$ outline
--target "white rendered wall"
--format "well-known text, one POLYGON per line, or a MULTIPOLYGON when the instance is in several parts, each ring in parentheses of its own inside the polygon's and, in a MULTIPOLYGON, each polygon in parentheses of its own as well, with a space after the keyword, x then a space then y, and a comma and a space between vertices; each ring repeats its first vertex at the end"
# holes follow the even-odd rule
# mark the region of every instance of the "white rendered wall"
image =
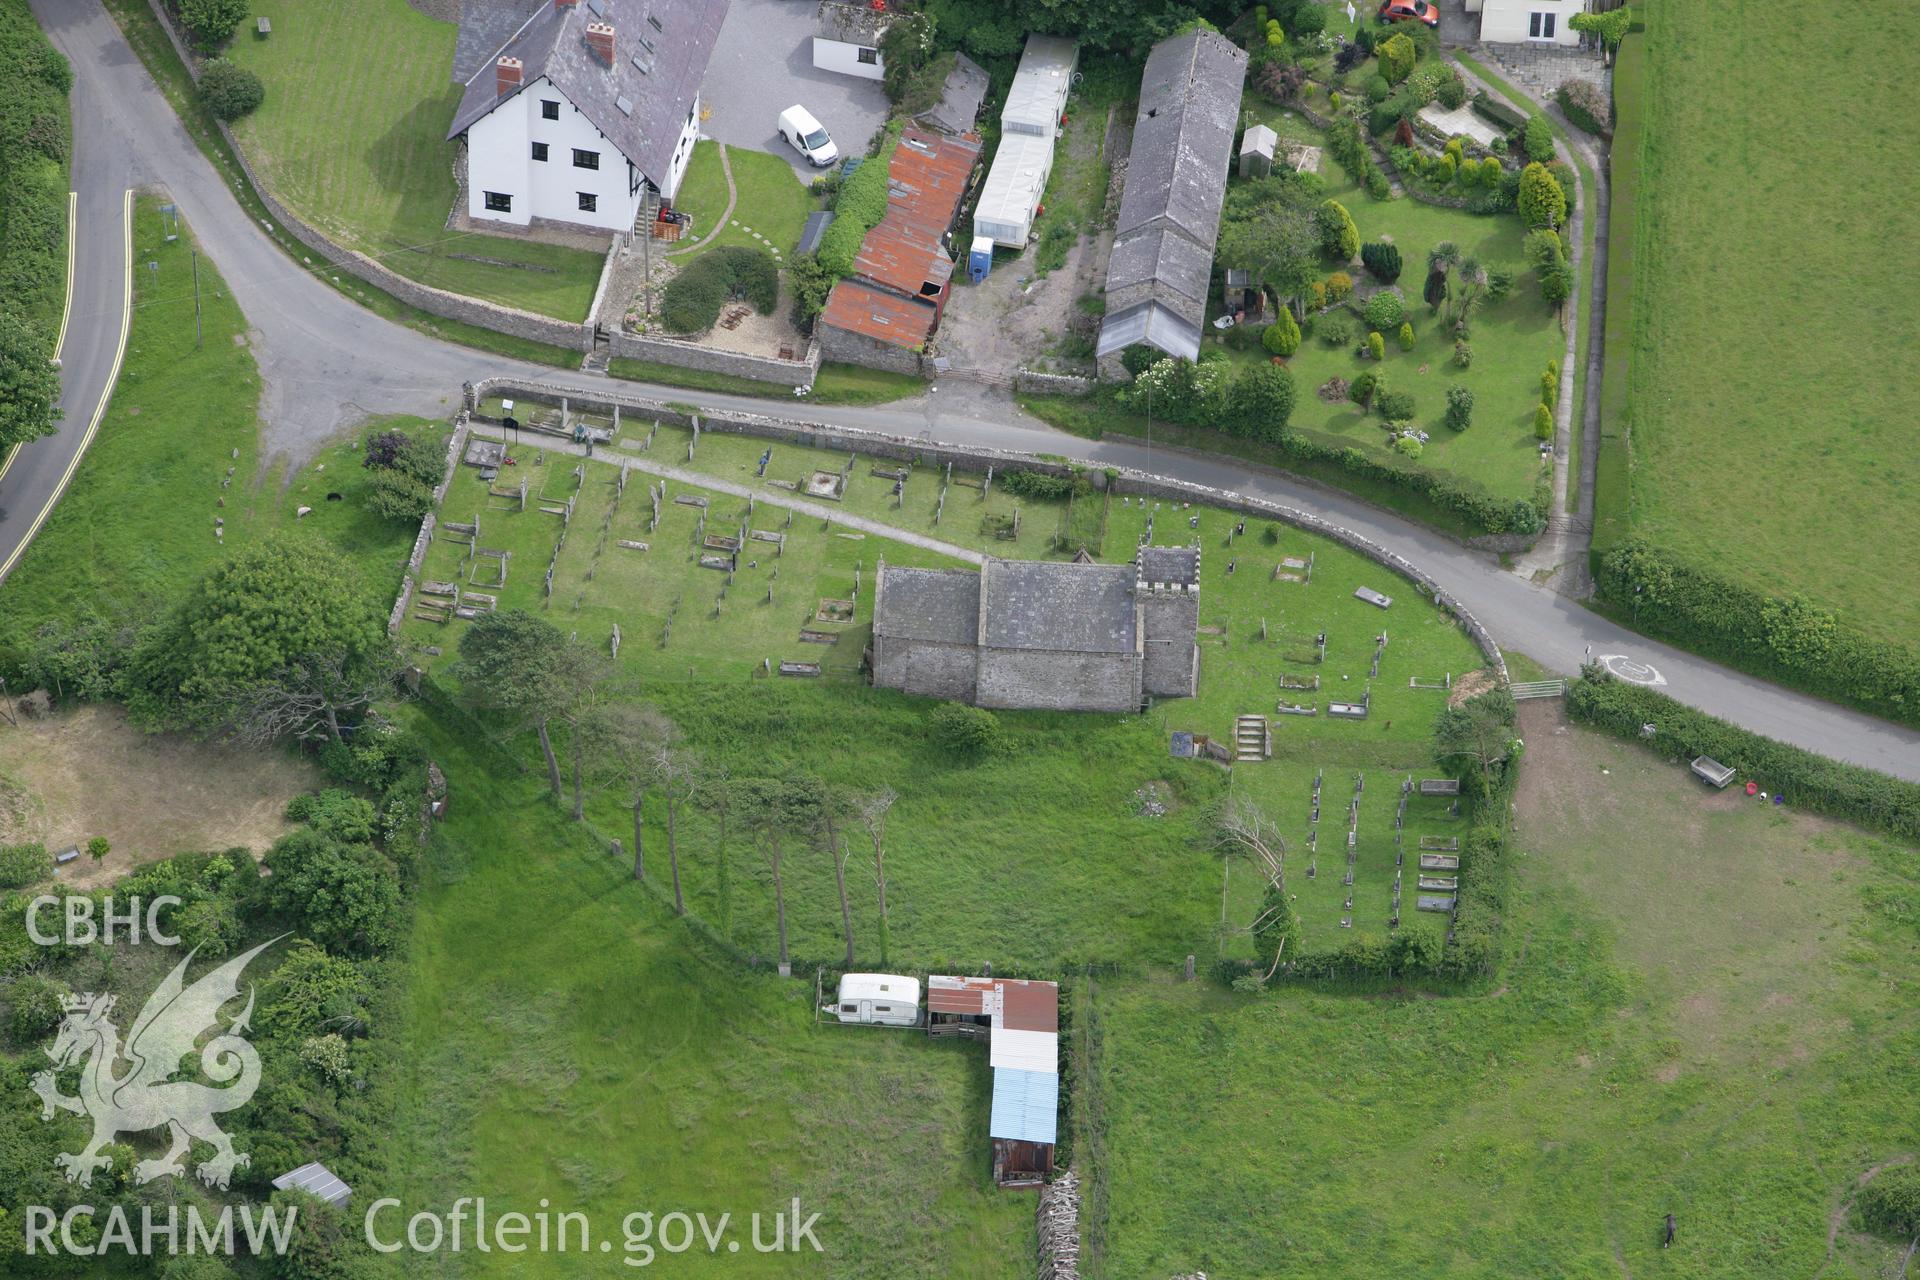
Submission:
POLYGON ((543 77, 475 123, 468 131, 469 214, 472 218, 525 226, 534 217, 624 231, 632 226, 638 207, 638 196, 632 192, 628 161, 549 80, 543 77), (595 170, 574 167, 573 153, 576 148, 600 153, 600 167, 595 170), (486 192, 505 193, 513 198, 512 210, 504 213, 485 208, 486 192), (590 212, 579 209, 578 193, 588 192, 597 196, 597 209, 590 212), (545 101, 559 102, 559 119, 543 119, 541 105, 545 101), (547 161, 532 160, 531 143, 547 143, 547 161))
POLYGON ((814 68, 880 81, 884 76, 884 59, 878 54, 877 46, 868 46, 816 36, 812 38, 813 62, 814 68), (862 48, 874 49, 875 59, 870 63, 861 62, 858 55, 862 48))
POLYGON ((1484 0, 1481 18, 1480 39, 1493 42, 1576 45, 1580 35, 1569 26, 1571 17, 1586 10, 1586 0, 1484 0), (1551 40, 1538 40, 1529 36, 1530 14, 1554 14, 1554 34, 1551 40))

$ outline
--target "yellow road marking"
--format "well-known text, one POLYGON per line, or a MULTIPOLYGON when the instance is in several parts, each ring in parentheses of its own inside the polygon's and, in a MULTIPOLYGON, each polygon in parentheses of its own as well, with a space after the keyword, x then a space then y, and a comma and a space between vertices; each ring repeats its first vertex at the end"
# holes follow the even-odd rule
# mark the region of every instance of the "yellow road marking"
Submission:
MULTIPOLYGON (((61 324, 56 341, 54 360, 60 360, 71 314, 75 258, 75 231, 77 219, 77 192, 69 192, 69 213, 67 231, 67 262, 66 293, 61 324)), ((16 445, 9 449, 6 458, 0 461, 0 479, 3 479, 18 453, 20 446, 16 445)))
POLYGON ((62 495, 96 434, 112 396, 123 362, 130 330, 133 269, 131 243, 134 191, 128 188, 123 197, 123 233, 124 267, 122 316, 114 359, 104 388, 80 444, 54 489, 29 527, 26 536, 0 566, 0 581, 4 579, 27 548, 62 495))

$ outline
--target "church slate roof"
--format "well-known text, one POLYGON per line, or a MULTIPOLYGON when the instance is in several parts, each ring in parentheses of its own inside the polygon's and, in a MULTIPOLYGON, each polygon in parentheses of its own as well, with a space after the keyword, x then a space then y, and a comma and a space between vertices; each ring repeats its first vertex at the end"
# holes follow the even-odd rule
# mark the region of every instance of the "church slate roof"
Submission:
POLYGON ((1088 653, 1131 653, 1137 648, 1133 566, 992 560, 983 571, 985 642, 987 648, 1019 650, 1049 650, 1088 653))
POLYGON ((882 637, 970 645, 976 644, 981 574, 966 569, 930 569, 884 566, 875 608, 874 633, 882 637))

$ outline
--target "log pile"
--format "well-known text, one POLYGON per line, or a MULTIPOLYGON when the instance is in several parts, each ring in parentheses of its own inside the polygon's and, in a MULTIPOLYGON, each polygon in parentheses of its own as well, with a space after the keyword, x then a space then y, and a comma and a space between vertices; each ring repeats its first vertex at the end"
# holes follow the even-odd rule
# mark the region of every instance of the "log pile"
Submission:
POLYGON ((1070 1170, 1041 1188, 1038 1203, 1038 1280, 1078 1280, 1079 1237, 1078 1228, 1080 1196, 1076 1174, 1070 1170))

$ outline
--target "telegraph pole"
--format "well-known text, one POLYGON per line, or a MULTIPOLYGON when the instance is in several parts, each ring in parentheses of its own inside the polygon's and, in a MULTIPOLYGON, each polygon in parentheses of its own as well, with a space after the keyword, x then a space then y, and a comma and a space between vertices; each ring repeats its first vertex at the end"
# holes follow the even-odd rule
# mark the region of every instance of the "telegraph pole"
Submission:
POLYGON ((202 339, 202 318, 200 292, 198 284, 197 261, 197 251, 190 249, 193 277, 196 321, 196 350, 201 349, 202 339))

